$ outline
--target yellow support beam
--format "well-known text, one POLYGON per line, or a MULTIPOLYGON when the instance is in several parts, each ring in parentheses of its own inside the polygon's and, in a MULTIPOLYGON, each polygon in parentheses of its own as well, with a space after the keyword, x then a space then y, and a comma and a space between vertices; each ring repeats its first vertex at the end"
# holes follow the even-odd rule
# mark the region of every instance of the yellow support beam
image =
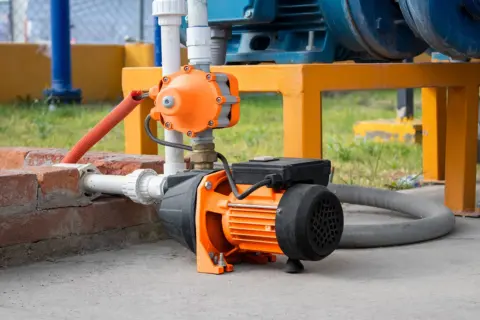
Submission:
POLYGON ((478 84, 469 86, 449 88, 448 93, 446 133, 446 166, 445 170, 446 192, 446 202, 452 210, 459 213, 464 212, 475 214, 476 208, 476 171, 477 149, 478 125, 478 84))
MULTIPOLYGON (((144 129, 143 124, 146 117, 154 106, 152 99, 146 99, 129 115, 124 119, 125 145, 125 153, 130 154, 140 154, 151 155, 158 154, 158 145, 148 137, 144 129)), ((122 84, 124 95, 128 95, 131 91, 138 90, 146 90, 150 88, 156 83, 158 83, 162 76, 161 69, 157 68, 123 68, 122 84), (128 70, 152 70, 143 75, 132 77, 128 75, 128 70)), ((150 128, 153 134, 157 135, 157 125, 152 121, 150 128)))
MULTIPOLYGON (((124 131, 129 134, 125 136, 125 150, 128 150, 127 154, 148 155, 154 155, 158 154, 158 145, 145 134, 143 123, 150 111, 154 106, 153 101, 149 99, 146 99, 129 115, 124 119, 124 131)), ((150 124, 150 128, 153 134, 157 135, 158 131, 156 122, 152 121, 150 124)))
POLYGON ((422 88, 422 103, 423 151, 423 173, 425 181, 443 181, 445 178, 445 158, 446 136, 446 106, 447 88, 422 88))
MULTIPOLYGON (((426 168, 432 176, 441 177, 443 164, 440 159, 445 145, 442 134, 445 130, 442 123, 446 121, 447 129, 446 133, 445 166, 446 204, 455 211, 470 214, 475 210, 475 172, 477 137, 478 88, 480 84, 480 63, 439 64, 435 63, 418 63, 416 64, 333 64, 287 65, 229 66, 216 67, 211 71, 231 73, 238 78, 241 92, 280 92, 284 98, 283 110, 284 120, 284 155, 291 157, 313 157, 318 158, 322 156, 321 93, 327 91, 391 89, 410 88, 451 88, 447 110, 448 122, 442 114, 441 90, 426 91, 425 99, 436 99, 436 103, 430 105, 424 118, 428 123, 424 138, 430 136, 424 144, 427 164, 426 168)), ((134 90, 145 90, 158 83, 162 76, 160 68, 124 68, 123 73, 123 89, 125 93, 134 90)), ((143 120, 139 114, 137 120, 132 120, 130 128, 137 127, 130 132, 126 130, 126 153, 136 153, 140 150, 132 146, 143 145, 147 137, 141 131, 143 120)))

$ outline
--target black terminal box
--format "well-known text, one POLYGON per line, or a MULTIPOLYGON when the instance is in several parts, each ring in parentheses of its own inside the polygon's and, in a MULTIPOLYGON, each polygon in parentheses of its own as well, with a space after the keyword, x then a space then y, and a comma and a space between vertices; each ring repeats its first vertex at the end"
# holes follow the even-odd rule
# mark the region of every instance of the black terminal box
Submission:
POLYGON ((287 188, 292 185, 300 183, 307 184, 316 184, 326 186, 328 185, 331 171, 331 162, 327 160, 292 158, 259 157, 247 162, 236 163, 232 164, 232 173, 236 184, 252 185, 265 179, 269 175, 278 175, 282 182, 281 188, 287 188))

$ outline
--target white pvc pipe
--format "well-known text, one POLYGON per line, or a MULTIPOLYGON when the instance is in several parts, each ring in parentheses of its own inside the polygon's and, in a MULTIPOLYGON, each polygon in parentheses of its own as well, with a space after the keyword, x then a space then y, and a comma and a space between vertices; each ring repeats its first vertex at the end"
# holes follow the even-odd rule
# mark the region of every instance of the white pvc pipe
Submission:
POLYGON ((208 18, 207 1, 205 0, 201 1, 197 0, 187 0, 188 10, 188 27, 203 27, 208 26, 208 18))
POLYGON ((191 65, 205 65, 209 67, 211 63, 211 30, 208 23, 208 11, 207 0, 188 0, 188 18, 187 39, 188 57, 191 65))
POLYGON ((155 171, 148 169, 139 169, 126 176, 114 175, 106 175, 95 173, 89 173, 85 175, 81 181, 82 185, 81 184, 82 189, 91 194, 98 194, 123 195, 129 198, 134 202, 148 205, 162 199, 163 196, 164 184, 166 180, 164 175, 158 175, 155 171))
POLYGON ((83 187, 87 192, 94 193, 101 193, 115 195, 124 195, 122 187, 128 181, 128 177, 126 176, 105 175, 99 174, 87 174, 83 180, 83 187))
MULTIPOLYGON (((186 14, 185 0, 154 0, 152 5, 153 9, 153 15, 159 17, 158 22, 161 28, 162 50, 162 74, 166 76, 179 71, 181 67, 180 36, 180 26, 182 21, 182 17, 186 14)), ((184 151, 179 149, 167 147, 165 149, 165 156, 164 173, 166 176, 174 174, 185 169, 184 151)), ((168 130, 165 130, 165 140, 172 143, 183 144, 183 137, 182 133, 168 130)))
MULTIPOLYGON (((163 75, 168 75, 180 70, 181 66, 180 37, 180 30, 179 26, 161 26, 162 48, 162 65, 163 75)), ((165 147, 165 155, 164 174, 168 176, 176 173, 185 169, 184 152, 183 150, 169 147, 165 147)), ((164 134, 165 140, 172 143, 183 144, 183 134, 179 132, 165 129, 164 134)))

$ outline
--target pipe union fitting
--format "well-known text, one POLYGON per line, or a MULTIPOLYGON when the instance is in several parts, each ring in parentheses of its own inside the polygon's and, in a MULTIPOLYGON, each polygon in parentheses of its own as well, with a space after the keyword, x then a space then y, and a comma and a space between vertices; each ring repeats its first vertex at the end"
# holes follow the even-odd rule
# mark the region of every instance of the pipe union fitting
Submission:
POLYGON ((214 152, 211 151, 207 152, 197 152, 199 153, 193 152, 190 157, 191 162, 195 164, 204 163, 213 163, 217 161, 217 153, 213 151, 214 152))
POLYGON ((130 198, 133 202, 141 204, 148 205, 155 203, 163 194, 162 188, 163 188, 164 179, 158 173, 151 169, 139 169, 126 176, 128 180, 126 184, 122 186, 123 191, 124 195, 130 198), (161 178, 157 181, 152 180, 155 178, 161 178), (156 192, 156 195, 151 194, 156 192))

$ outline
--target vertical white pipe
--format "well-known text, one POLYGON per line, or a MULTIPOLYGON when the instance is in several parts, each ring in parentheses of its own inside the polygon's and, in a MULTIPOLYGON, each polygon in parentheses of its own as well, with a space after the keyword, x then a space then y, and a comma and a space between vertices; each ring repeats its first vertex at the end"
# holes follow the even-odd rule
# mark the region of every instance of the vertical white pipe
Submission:
POLYGON ((208 26, 208 19, 207 0, 187 0, 188 6, 188 27, 203 27, 208 26))
MULTIPOLYGON (((158 22, 161 28, 162 48, 162 71, 164 76, 171 74, 180 70, 181 66, 180 37, 180 26, 182 21, 182 17, 186 15, 186 11, 185 0, 154 0, 152 4, 152 9, 153 15, 158 17, 158 22)), ((185 169, 184 154, 183 150, 166 147, 165 152, 164 174, 168 176, 176 173, 185 169)), ((183 144, 183 134, 175 131, 165 130, 165 140, 169 142, 183 144)))
POLYGON ((208 13, 207 0, 188 0, 188 18, 187 39, 188 57, 191 65, 200 65, 205 66, 201 69, 206 69, 208 70, 211 63, 211 30, 208 25, 208 13))
MULTIPOLYGON (((189 63, 206 72, 210 72, 210 67, 212 63, 211 30, 208 19, 208 7, 207 0, 187 0, 188 12, 187 45, 189 63)), ((206 143, 211 143, 214 141, 213 130, 206 130, 198 135, 193 141, 197 144, 206 143)))
POLYGON ((180 71, 181 65, 180 37, 180 29, 175 26, 165 25, 167 26, 161 26, 161 34, 162 56, 162 72, 164 76, 180 71))
MULTIPOLYGON (((180 37, 180 31, 179 26, 161 26, 162 44, 162 70, 163 75, 168 75, 180 70, 181 66, 180 37)), ((165 147, 165 155, 164 174, 168 176, 176 173, 185 169, 184 152, 183 150, 169 147, 165 147)), ((183 144, 183 134, 179 132, 165 129, 164 134, 165 141, 173 143, 183 144)))

